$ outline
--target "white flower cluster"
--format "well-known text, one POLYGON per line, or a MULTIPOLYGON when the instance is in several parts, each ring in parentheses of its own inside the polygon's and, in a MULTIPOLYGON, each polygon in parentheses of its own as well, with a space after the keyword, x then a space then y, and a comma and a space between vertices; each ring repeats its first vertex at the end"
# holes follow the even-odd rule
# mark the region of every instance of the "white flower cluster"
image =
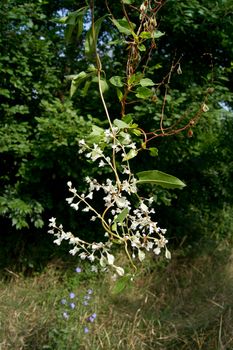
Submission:
POLYGON ((73 247, 69 252, 74 255, 78 253, 81 259, 87 259, 92 262, 98 259, 102 267, 112 266, 120 276, 124 274, 123 268, 115 265, 115 258, 111 251, 112 245, 116 243, 124 245, 124 248, 129 259, 134 266, 133 260, 137 257, 141 262, 145 257, 145 251, 153 251, 156 255, 160 254, 162 248, 165 248, 165 257, 170 258, 170 253, 166 246, 167 241, 165 237, 166 230, 158 227, 157 222, 153 221, 154 210, 151 206, 153 202, 153 198, 146 199, 138 196, 137 181, 131 171, 128 160, 132 157, 132 152, 137 152, 135 143, 133 143, 129 134, 115 127, 111 130, 105 130, 105 145, 111 146, 112 157, 106 156, 102 148, 97 143, 90 147, 84 140, 80 140, 80 153, 85 153, 86 157, 94 161, 98 160, 99 167, 106 166, 110 167, 113 171, 114 175, 114 181, 108 178, 104 183, 100 183, 96 180, 86 176, 86 182, 89 188, 86 194, 79 194, 70 181, 67 183, 72 196, 66 199, 68 203, 73 209, 91 213, 90 221, 99 220, 104 228, 106 242, 89 243, 80 239, 69 232, 64 232, 62 225, 57 226, 55 217, 50 219, 50 228, 49 233, 53 234, 56 238, 53 243, 60 245, 63 240, 67 240, 73 247), (101 214, 96 210, 92 201, 96 192, 101 192, 103 195, 103 213, 101 214), (116 157, 118 152, 121 157, 120 165, 117 166, 116 157))

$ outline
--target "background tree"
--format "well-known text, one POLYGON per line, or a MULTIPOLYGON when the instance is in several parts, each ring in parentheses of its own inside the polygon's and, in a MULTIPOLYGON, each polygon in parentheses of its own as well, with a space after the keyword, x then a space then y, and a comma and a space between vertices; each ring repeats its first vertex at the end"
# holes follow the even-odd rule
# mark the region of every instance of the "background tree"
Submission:
MULTIPOLYGON (((88 63, 84 54, 83 43, 90 18, 88 10, 85 17, 86 24, 83 35, 77 35, 77 27, 72 22, 69 29, 55 19, 86 5, 85 1, 77 5, 72 0, 51 2, 42 1, 24 2, 9 0, 0 3, 1 24, 0 91, 1 106, 0 135, 0 156, 1 175, 0 212, 3 217, 1 239, 6 240, 8 236, 11 242, 19 241, 28 242, 44 242, 47 220, 53 211, 64 220, 65 216, 71 228, 86 232, 86 228, 78 221, 63 202, 66 195, 66 183, 68 179, 81 182, 85 175, 97 170, 82 161, 78 153, 78 139, 89 132, 93 123, 100 126, 104 123, 103 110, 100 106, 96 82, 91 83, 88 92, 82 86, 70 101, 69 94, 70 83, 65 79, 66 75, 75 74, 87 68, 88 63)), ((170 0, 159 4, 160 10, 156 13, 157 29, 165 34, 160 39, 148 62, 149 77, 158 84, 149 103, 142 101, 139 105, 129 104, 125 110, 146 130, 151 132, 158 128, 165 95, 166 99, 163 121, 165 129, 178 122, 181 128, 197 114, 204 100, 210 110, 202 116, 197 125, 192 125, 183 133, 168 137, 155 137, 150 144, 158 149, 158 157, 151 158, 145 154, 140 161, 149 169, 155 167, 179 177, 189 185, 176 198, 175 194, 158 188, 153 194, 161 204, 173 204, 169 207, 159 206, 159 212, 172 237, 179 235, 178 241, 187 236, 192 240, 200 237, 210 223, 222 222, 221 232, 214 226, 215 237, 227 232, 222 219, 229 220, 228 214, 232 206, 232 193, 230 179, 232 175, 231 141, 230 134, 231 126, 233 53, 231 42, 233 6, 230 1, 211 1, 207 3, 193 0, 180 3, 170 0)), ((99 50, 108 80, 114 75, 121 75, 126 62, 126 55, 117 39, 120 34, 107 16, 100 31, 99 50)), ((115 19, 124 17, 121 4, 108 5, 108 10, 103 0, 95 3, 96 19, 110 10, 115 19)), ((121 112, 116 106, 118 99, 113 86, 109 84, 105 96, 109 109, 114 117, 119 117, 121 112)), ((128 1, 127 10, 132 18, 139 16, 134 7, 142 5, 138 1, 128 1)))

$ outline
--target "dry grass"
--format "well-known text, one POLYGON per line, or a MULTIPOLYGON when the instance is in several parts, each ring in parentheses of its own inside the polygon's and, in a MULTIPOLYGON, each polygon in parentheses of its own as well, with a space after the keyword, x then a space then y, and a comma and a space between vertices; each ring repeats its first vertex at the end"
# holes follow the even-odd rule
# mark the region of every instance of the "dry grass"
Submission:
POLYGON ((194 258, 183 258, 177 254, 169 264, 150 262, 139 272, 133 287, 119 294, 112 293, 113 282, 106 275, 103 279, 91 281, 95 291, 94 301, 97 314, 97 319, 90 333, 86 335, 77 331, 78 325, 67 324, 67 334, 63 333, 64 321, 58 319, 57 311, 60 299, 70 286, 81 289, 85 287, 85 282, 75 284, 74 279, 70 279, 70 274, 65 276, 62 269, 57 269, 61 263, 51 266, 42 274, 31 278, 13 277, 10 282, 0 282, 0 350, 40 350, 44 349, 57 350, 71 350, 75 349, 88 350, 145 350, 149 349, 168 350, 233 350, 233 258, 222 251, 211 255, 205 255, 194 258), (62 334, 67 337, 65 341, 60 338, 62 334))

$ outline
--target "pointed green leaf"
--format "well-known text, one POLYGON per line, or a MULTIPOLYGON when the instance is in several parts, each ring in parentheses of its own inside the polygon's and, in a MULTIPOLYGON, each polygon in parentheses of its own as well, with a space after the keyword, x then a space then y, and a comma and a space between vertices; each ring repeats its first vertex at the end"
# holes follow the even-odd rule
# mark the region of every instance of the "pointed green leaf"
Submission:
POLYGON ((151 37, 151 33, 149 32, 144 31, 140 33, 139 37, 145 39, 150 39, 151 37))
POLYGON ((123 78, 119 76, 115 76, 111 77, 109 81, 110 81, 111 84, 117 87, 123 87, 124 85, 124 83, 122 81, 123 78))
POLYGON ((137 156, 138 152, 137 150, 133 149, 132 149, 123 157, 122 161, 126 161, 131 159, 137 156))
POLYGON ((135 26, 132 22, 131 25, 130 27, 130 25, 126 19, 124 18, 125 19, 121 19, 115 20, 117 19, 112 19, 112 21, 119 31, 121 33, 126 35, 130 35, 133 34, 133 30, 131 29, 135 26))
POLYGON ((122 292, 128 287, 129 287, 130 283, 129 282, 131 281, 131 277, 130 275, 126 275, 124 276, 119 278, 116 282, 112 290, 113 295, 114 294, 118 294, 122 292))
POLYGON ((122 102, 123 96, 123 95, 122 91, 118 88, 117 89, 117 96, 120 102, 121 100, 122 102))
POLYGON ((138 87, 136 90, 136 97, 143 99, 146 99, 152 96, 153 93, 149 88, 145 87, 138 87))
POLYGON ((144 44, 140 44, 138 47, 139 51, 143 52, 146 51, 146 48, 144 44))
POLYGON ((161 186, 165 188, 178 188, 180 189, 186 186, 182 181, 177 178, 173 176, 157 170, 148 170, 150 171, 145 171, 137 173, 138 180, 137 183, 139 184, 150 183, 152 184, 161 186))
POLYGON ((70 96, 72 97, 76 91, 79 85, 84 81, 85 81, 88 75, 83 71, 76 75, 68 76, 67 75, 67 79, 72 79, 70 91, 70 96))
POLYGON ((155 85, 153 81, 152 80, 148 78, 145 78, 140 80, 140 85, 143 87, 150 86, 154 86, 155 85))
POLYGON ((157 39, 166 34, 160 31, 157 30, 155 31, 154 32, 152 35, 153 38, 157 39))
POLYGON ((158 149, 154 147, 150 147, 152 148, 149 148, 149 152, 152 157, 157 157, 158 155, 158 149))
POLYGON ((127 216, 129 212, 129 209, 127 208, 125 208, 121 211, 122 212, 118 214, 114 219, 115 222, 122 224, 123 222, 127 216))
POLYGON ((83 19, 88 9, 88 7, 84 7, 76 11, 72 12, 67 16, 62 18, 61 21, 61 23, 65 23, 66 24, 65 33, 65 40, 68 44, 70 42, 73 34, 75 33, 77 39, 81 36, 83 29, 83 19))
POLYGON ((102 22, 106 17, 108 15, 105 15, 97 20, 94 24, 94 31, 91 25, 91 27, 88 31, 86 36, 85 45, 85 54, 88 56, 92 56, 94 53, 95 55, 97 42, 98 37, 102 22))
POLYGON ((115 119, 113 123, 114 123, 114 125, 118 127, 120 129, 130 128, 129 127, 129 125, 123 121, 118 119, 115 119))
POLYGON ((102 128, 95 125, 93 125, 92 128, 92 132, 88 135, 87 140, 87 142, 89 142, 93 144, 93 143, 97 143, 101 142, 104 138, 104 129, 102 129, 102 128))

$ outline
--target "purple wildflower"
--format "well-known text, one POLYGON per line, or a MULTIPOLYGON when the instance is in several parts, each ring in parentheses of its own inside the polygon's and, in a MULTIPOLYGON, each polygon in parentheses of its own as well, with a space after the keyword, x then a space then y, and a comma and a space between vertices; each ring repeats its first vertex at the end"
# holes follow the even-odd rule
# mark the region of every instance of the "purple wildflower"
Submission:
POLYGON ((82 269, 79 267, 78 267, 74 270, 78 273, 81 273, 82 269))
POLYGON ((75 295, 72 291, 69 295, 70 299, 76 298, 75 297, 75 295))
POLYGON ((75 303, 70 303, 70 308, 73 309, 75 308, 75 303))

